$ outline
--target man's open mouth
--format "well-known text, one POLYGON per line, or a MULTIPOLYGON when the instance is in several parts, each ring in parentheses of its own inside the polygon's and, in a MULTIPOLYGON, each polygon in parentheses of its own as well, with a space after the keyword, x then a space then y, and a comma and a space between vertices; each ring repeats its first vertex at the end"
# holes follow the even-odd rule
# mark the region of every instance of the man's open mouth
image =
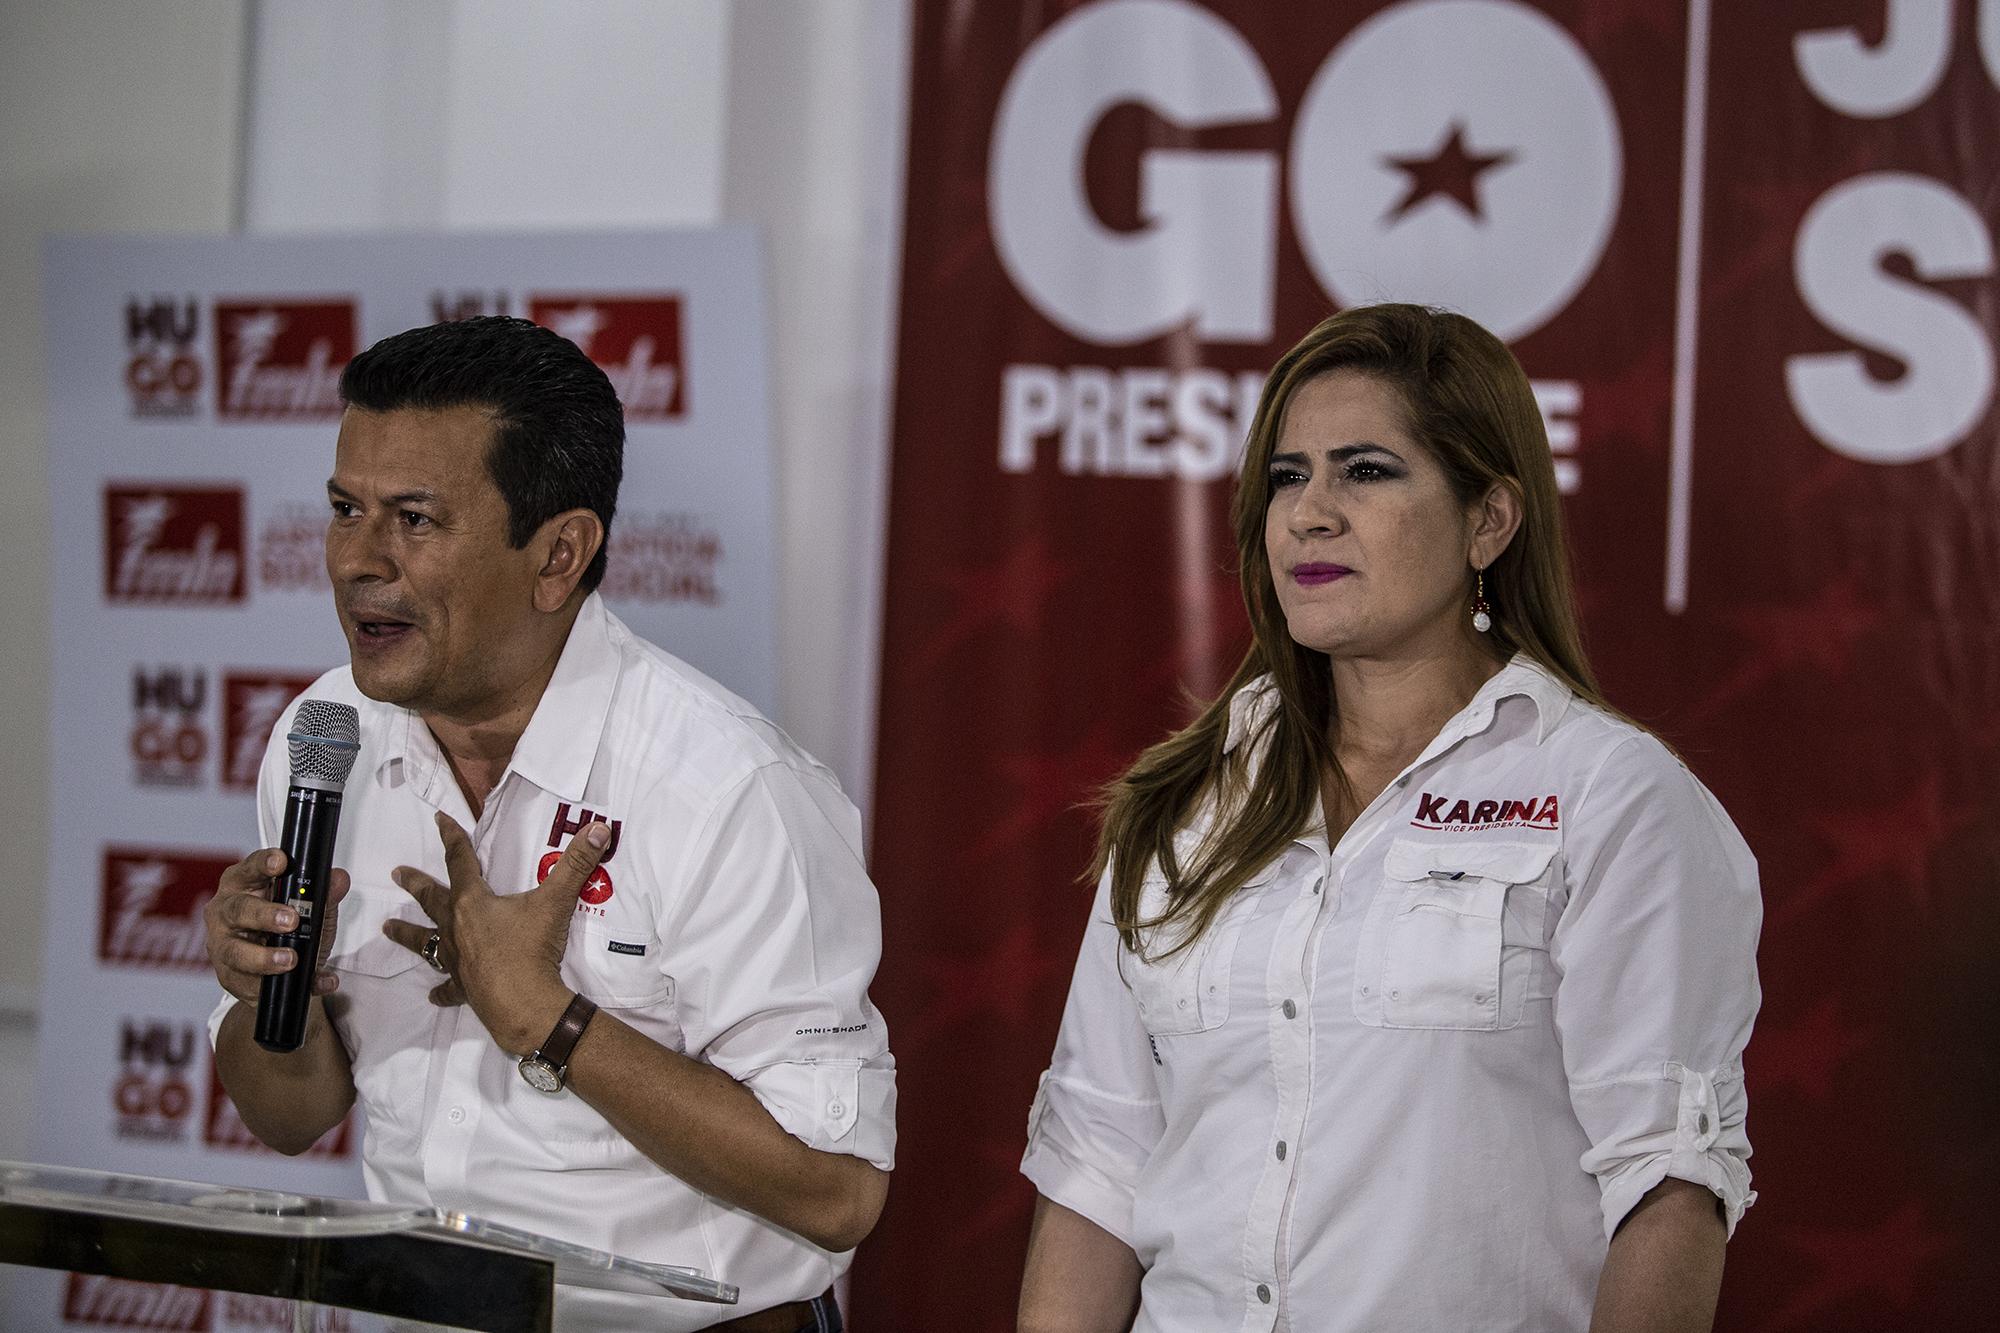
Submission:
POLYGON ((366 639, 384 641, 396 638, 412 630, 413 626, 407 622, 376 619, 360 619, 355 622, 358 633, 366 639))

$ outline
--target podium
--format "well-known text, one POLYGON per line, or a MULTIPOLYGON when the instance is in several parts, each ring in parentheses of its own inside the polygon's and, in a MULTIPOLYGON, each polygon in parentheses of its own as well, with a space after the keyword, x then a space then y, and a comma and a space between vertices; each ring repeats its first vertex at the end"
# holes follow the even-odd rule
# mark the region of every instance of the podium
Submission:
POLYGON ((415 1208, 0 1161, 0 1262, 136 1281, 276 1298, 293 1303, 295 1328, 310 1329, 317 1310, 354 1310, 416 1325, 494 1333, 550 1333, 557 1284, 657 1298, 734 1304, 738 1290, 696 1270, 636 1261, 439 1208, 415 1208))

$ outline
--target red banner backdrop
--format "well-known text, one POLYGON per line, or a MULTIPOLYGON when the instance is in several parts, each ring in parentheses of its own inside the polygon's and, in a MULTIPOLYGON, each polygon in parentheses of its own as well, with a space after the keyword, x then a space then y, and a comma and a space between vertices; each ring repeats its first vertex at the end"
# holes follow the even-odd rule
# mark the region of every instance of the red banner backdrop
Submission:
POLYGON ((1764 1009, 1747 1058, 1759 1203, 1732 1244, 1719 1328, 1753 1330, 1973 1327, 1979 1257, 1999 1250, 2000 1061, 1993 1039, 2000 849, 2000 466, 1993 421, 2000 7, 1809 0, 1781 7, 1625 0, 1406 0, 1396 3, 1021 2, 917 6, 874 858, 885 902, 886 956, 876 995, 894 1022, 901 1077, 901 1160, 887 1214, 855 1270, 854 1321, 860 1329, 1009 1329, 1032 1192, 1015 1171, 1088 907, 1089 794, 1217 687, 1245 646, 1224 512, 1260 372, 1326 312, 1373 299, 1414 299, 1458 307, 1508 338, 1538 388, 1564 488, 1592 655, 1611 697, 1676 744, 1736 817, 1764 867, 1764 1009))

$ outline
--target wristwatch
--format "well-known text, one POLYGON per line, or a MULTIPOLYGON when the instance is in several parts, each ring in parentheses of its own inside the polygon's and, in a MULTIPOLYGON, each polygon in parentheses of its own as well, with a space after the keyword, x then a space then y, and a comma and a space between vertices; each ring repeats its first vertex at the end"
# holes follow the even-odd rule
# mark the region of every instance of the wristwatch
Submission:
POLYGON ((565 1086, 569 1060, 576 1044, 598 1007, 582 994, 576 994, 550 1035, 535 1052, 520 1060, 518 1067, 523 1078, 538 1091, 552 1095, 562 1092, 565 1086))

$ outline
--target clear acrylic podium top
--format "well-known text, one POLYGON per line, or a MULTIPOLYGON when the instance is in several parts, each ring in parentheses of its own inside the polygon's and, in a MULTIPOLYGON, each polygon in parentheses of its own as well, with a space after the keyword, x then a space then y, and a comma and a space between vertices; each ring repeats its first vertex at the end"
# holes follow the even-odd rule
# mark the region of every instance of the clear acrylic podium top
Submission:
POLYGON ((738 1289, 695 1270, 632 1260, 444 1209, 408 1207, 0 1161, 0 1262, 262 1295, 494 1333, 546 1333, 552 1317, 554 1284, 725 1304, 735 1303, 738 1289))

